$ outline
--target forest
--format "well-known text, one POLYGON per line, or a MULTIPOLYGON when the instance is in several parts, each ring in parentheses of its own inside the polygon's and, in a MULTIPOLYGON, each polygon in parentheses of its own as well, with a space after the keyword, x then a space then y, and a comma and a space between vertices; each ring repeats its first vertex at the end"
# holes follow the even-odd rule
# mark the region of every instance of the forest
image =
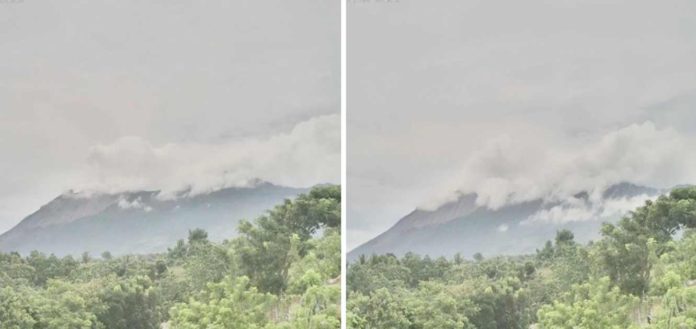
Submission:
POLYGON ((558 231, 555 238, 530 255, 486 257, 478 253, 470 260, 457 255, 451 259, 423 257, 413 254, 398 257, 390 254, 362 257, 350 265, 347 278, 348 292, 347 318, 349 329, 443 329, 447 328, 486 329, 577 329, 696 328, 696 187, 675 189, 653 201, 648 201, 613 224, 603 223, 600 239, 586 244, 577 244, 571 231, 558 231))
POLYGON ((340 187, 334 185, 317 187, 293 200, 287 200, 253 221, 243 221, 239 228, 239 237, 219 243, 209 241, 205 230, 192 229, 187 237, 161 254, 112 256, 109 251, 97 256, 84 254, 80 257, 58 257, 37 252, 24 256, 17 253, 0 253, 0 329, 148 329, 152 328, 195 329, 330 329, 340 328, 340 216, 341 202, 340 187))

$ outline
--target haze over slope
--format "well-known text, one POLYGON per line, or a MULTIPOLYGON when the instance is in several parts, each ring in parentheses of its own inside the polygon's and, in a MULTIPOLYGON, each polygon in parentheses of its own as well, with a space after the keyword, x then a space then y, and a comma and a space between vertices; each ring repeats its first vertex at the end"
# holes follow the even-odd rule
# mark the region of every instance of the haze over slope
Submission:
POLYGON ((599 237, 599 230, 603 221, 614 222, 627 212, 642 204, 648 199, 653 199, 663 192, 657 189, 626 183, 620 183, 593 193, 582 191, 564 200, 552 201, 541 199, 536 199, 514 203, 495 208, 477 202, 478 196, 474 194, 461 194, 457 200, 448 202, 435 209, 417 209, 397 222, 393 227, 371 240, 349 252, 349 260, 353 260, 362 255, 393 253, 399 255, 412 252, 433 257, 442 256, 451 256, 458 253, 470 258, 474 253, 481 252, 484 256, 524 254, 533 252, 548 240, 552 240, 558 230, 569 229, 575 234, 576 240, 585 242, 599 237))
POLYGON ((337 1, 279 0, 257 1, 142 1, 126 0, 113 2, 48 0, 44 1, 3 1, 0 12, 3 48, 14 50, 0 52, 0 152, 0 234, 12 228, 23 218, 68 189, 113 195, 130 191, 160 191, 165 195, 188 189, 193 194, 206 194, 226 188, 242 187, 252 178, 283 186, 301 187, 340 182, 340 48, 337 42, 340 5, 337 1))
POLYGON ((696 155, 685 150, 696 149, 696 60, 696 22, 693 18, 696 1, 611 0, 531 1, 502 0, 490 1, 440 0, 436 5, 428 1, 357 1, 347 9, 355 24, 349 26, 348 80, 350 112, 348 116, 348 243, 352 249, 385 231, 406 213, 426 202, 427 210, 457 199, 456 191, 478 194, 482 202, 494 207, 542 198, 557 188, 576 191, 625 182, 660 188, 696 182, 696 155))
POLYGON ((212 192, 194 195, 184 194, 162 200, 156 191, 125 192, 112 194, 99 193, 88 195, 69 193, 61 195, 21 221, 17 226, 0 236, 0 251, 17 251, 24 254, 34 250, 61 255, 77 255, 85 251, 97 256, 105 251, 117 254, 162 252, 187 236, 189 230, 201 228, 207 231, 211 240, 218 241, 236 236, 238 223, 242 219, 252 220, 287 198, 293 198, 308 189, 282 187, 266 183, 259 183, 246 187, 226 188, 212 192))

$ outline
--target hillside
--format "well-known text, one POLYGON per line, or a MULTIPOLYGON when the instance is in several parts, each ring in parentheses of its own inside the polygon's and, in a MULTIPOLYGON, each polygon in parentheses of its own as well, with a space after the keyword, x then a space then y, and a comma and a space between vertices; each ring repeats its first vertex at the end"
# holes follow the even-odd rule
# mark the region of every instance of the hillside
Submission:
POLYGON ((630 210, 633 203, 642 204, 645 200, 656 197, 663 192, 657 189, 628 183, 620 183, 605 189, 599 198, 594 200, 585 192, 576 193, 570 200, 550 202, 541 199, 508 205, 497 209, 476 205, 476 194, 465 194, 460 196, 458 200, 444 204, 435 210, 415 210, 397 222, 393 227, 371 240, 351 251, 348 256, 350 262, 361 255, 383 254, 390 253, 401 255, 410 252, 433 256, 452 256, 457 253, 469 257, 478 252, 488 255, 513 255, 533 252, 546 241, 552 239, 558 230, 567 229, 573 231, 577 241, 584 243, 599 236, 599 229, 603 221, 613 222, 619 219, 622 212, 630 210), (530 220, 534 215, 556 213, 560 210, 569 214, 562 220, 530 220), (581 209, 577 216, 573 216, 573 209, 581 209))
POLYGON ((268 209, 265 215, 243 222, 236 237, 220 243, 210 241, 207 231, 198 229, 191 231, 186 238, 170 246, 166 252, 143 255, 128 255, 114 256, 110 254, 57 257, 38 252, 26 256, 0 252, 0 327, 4 329, 46 328, 67 329, 255 328, 274 329, 340 328, 340 285, 335 281, 340 278, 341 264, 340 212, 341 204, 340 187, 322 185, 268 209))
POLYGON ((561 230, 549 241, 538 246, 538 251, 527 254, 489 257, 478 255, 471 260, 457 255, 451 258, 422 256, 413 253, 397 256, 391 254, 360 257, 349 265, 347 278, 348 300, 347 311, 348 327, 355 329, 382 328, 444 328, 595 329, 614 328, 629 329, 696 328, 696 187, 675 189, 631 211, 616 223, 603 225, 598 239, 588 244, 578 243, 570 230, 561 230))
POLYGON ((18 225, 0 236, 0 251, 17 251, 25 255, 33 250, 60 255, 77 255, 83 252, 98 254, 108 250, 115 255, 131 253, 148 253, 164 251, 178 240, 186 237, 190 229, 201 228, 209 232, 211 241, 219 241, 236 236, 239 220, 255 218, 285 199, 293 198, 308 189, 289 188, 266 183, 259 183, 249 187, 226 188, 209 193, 192 196, 181 195, 175 198, 159 199, 157 191, 144 191, 109 194, 84 195, 69 193, 61 195, 21 221, 18 225))

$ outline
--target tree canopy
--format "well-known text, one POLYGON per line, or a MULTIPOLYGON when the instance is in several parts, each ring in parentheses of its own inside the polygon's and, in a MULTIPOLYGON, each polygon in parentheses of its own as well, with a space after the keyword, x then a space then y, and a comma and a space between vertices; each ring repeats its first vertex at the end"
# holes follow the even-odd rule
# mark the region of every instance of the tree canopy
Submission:
POLYGON ((268 214, 239 226, 239 237, 221 243, 211 242, 204 230, 192 228, 187 238, 179 241, 165 253, 145 255, 123 255, 117 257, 106 251, 98 258, 83 253, 77 260, 70 256, 61 258, 37 252, 24 256, 17 253, 0 253, 0 329, 158 329, 164 325, 172 329, 204 328, 209 329, 259 328, 270 329, 331 329, 340 327, 340 286, 332 282, 340 273, 340 187, 327 185, 314 188, 308 193, 270 209, 268 214))
POLYGON ((614 223, 603 224, 600 240, 583 245, 576 242, 572 231, 562 230, 533 255, 486 257, 476 253, 470 261, 458 255, 451 259, 423 257, 411 253, 403 256, 383 255, 362 256, 348 267, 348 320, 350 328, 457 328, 502 329, 514 328, 561 329, 696 328, 696 187, 676 189, 636 209, 614 223))

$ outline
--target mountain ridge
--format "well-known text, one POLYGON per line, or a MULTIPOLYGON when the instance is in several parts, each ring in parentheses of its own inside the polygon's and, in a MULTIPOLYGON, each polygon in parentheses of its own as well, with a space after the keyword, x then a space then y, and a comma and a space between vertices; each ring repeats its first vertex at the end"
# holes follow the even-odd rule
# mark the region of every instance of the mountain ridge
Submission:
MULTIPOLYGON (((392 253, 398 255, 413 252, 435 257, 440 256, 450 257, 457 253, 469 257, 478 252, 488 255, 509 255, 533 252, 547 240, 552 239, 556 231, 562 229, 569 229, 574 232, 578 241, 586 242, 598 237, 601 222, 618 220, 620 216, 606 217, 599 216, 609 212, 609 204, 596 205, 592 203, 589 192, 577 192, 567 204, 561 201, 553 202, 537 199, 508 205, 495 210, 476 204, 476 193, 461 194, 458 199, 447 203, 434 210, 415 209, 381 234, 348 252, 348 260, 352 261, 363 255, 392 253), (543 213, 551 217, 559 212, 570 210, 572 205, 578 205, 597 212, 599 217, 557 222, 533 219, 534 215, 543 213)), ((660 189, 623 182, 608 187, 601 192, 601 202, 619 202, 643 197, 647 199, 656 197, 666 191, 660 189)))
POLYGON ((97 193, 86 195, 70 192, 58 196, 22 220, 16 226, 0 235, 0 251, 15 251, 25 254, 34 250, 61 255, 75 255, 85 252, 97 254, 106 251, 114 254, 162 252, 181 238, 185 238, 189 230, 199 228, 208 231, 211 240, 219 241, 236 236, 237 225, 241 219, 252 219, 261 215, 280 202, 306 192, 310 188, 296 188, 280 186, 264 182, 259 182, 249 186, 225 188, 211 192, 189 196, 184 193, 174 198, 158 198, 159 191, 132 191, 117 193, 97 193))

